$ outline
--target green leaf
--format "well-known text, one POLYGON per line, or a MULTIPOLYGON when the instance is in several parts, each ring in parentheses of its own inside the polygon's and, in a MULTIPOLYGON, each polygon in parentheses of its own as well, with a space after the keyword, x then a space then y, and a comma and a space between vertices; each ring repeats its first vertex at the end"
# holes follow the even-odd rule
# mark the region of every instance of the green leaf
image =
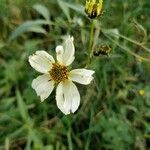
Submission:
MULTIPOLYGON (((17 26, 16 30, 12 32, 9 38, 9 41, 13 40, 19 36, 23 33, 25 32, 29 32, 30 31, 31 32, 30 30, 32 29, 32 33, 33 31, 34 33, 33 29, 34 27, 37 28, 37 26, 45 25, 46 24, 50 24, 50 21, 41 20, 37 20, 35 21, 27 21, 18 27, 17 26)), ((40 31, 41 33, 41 28, 40 31)), ((37 33, 37 30, 36 31, 37 33)))
POLYGON ((19 90, 17 90, 16 93, 17 101, 20 114, 22 118, 25 122, 28 122, 30 118, 29 119, 29 115, 27 109, 27 108, 23 100, 19 90))
POLYGON ((85 12, 84 11, 84 7, 81 5, 72 3, 64 2, 63 1, 64 5, 65 5, 69 8, 70 8, 79 13, 86 16, 85 12))
POLYGON ((69 10, 69 8, 67 7, 65 2, 61 0, 57 0, 58 3, 60 7, 68 19, 69 22, 71 20, 69 10))
POLYGON ((35 27, 31 27, 27 30, 29 31, 39 33, 41 33, 46 35, 48 33, 40 26, 33 26, 35 27))
POLYGON ((147 32, 145 28, 139 23, 138 23, 135 19, 133 23, 135 24, 135 25, 139 33, 140 32, 143 36, 142 44, 143 43, 147 41, 147 32))
POLYGON ((69 150, 73 150, 73 146, 71 134, 71 129, 69 129, 67 133, 67 137, 68 141, 69 150))
POLYGON ((0 49, 4 47, 5 45, 5 43, 1 42, 0 43, 0 49))
POLYGON ((53 145, 46 145, 44 148, 44 150, 54 150, 54 149, 53 145))
POLYGON ((34 9, 47 20, 51 19, 50 18, 50 14, 48 9, 44 6, 40 4, 37 4, 33 6, 34 9))

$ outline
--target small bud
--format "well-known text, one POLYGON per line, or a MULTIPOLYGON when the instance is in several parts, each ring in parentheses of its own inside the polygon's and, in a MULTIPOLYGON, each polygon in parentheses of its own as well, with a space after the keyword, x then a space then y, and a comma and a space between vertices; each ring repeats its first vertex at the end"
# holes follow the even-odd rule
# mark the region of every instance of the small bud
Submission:
POLYGON ((85 9, 85 11, 89 18, 93 19, 101 15, 102 13, 102 8, 103 0, 99 0, 99 2, 95 2, 98 0, 86 0, 85 9))

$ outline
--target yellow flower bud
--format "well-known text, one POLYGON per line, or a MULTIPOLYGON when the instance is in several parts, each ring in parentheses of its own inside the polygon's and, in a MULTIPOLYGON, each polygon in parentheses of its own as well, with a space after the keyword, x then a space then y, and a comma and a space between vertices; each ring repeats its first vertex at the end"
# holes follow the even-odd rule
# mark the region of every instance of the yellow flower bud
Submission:
POLYGON ((102 13, 102 8, 103 0, 99 0, 99 2, 96 2, 96 0, 86 0, 85 9, 85 11, 89 18, 93 19, 101 15, 102 13))

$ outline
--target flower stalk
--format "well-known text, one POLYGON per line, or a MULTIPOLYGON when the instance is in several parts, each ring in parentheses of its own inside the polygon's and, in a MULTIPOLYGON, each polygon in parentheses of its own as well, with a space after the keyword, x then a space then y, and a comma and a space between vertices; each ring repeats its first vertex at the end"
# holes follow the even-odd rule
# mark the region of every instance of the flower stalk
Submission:
POLYGON ((90 37, 88 49, 88 60, 86 66, 87 67, 88 67, 91 61, 93 49, 93 45, 94 41, 93 43, 94 35, 94 31, 95 25, 94 24, 94 20, 91 20, 90 33, 90 37))

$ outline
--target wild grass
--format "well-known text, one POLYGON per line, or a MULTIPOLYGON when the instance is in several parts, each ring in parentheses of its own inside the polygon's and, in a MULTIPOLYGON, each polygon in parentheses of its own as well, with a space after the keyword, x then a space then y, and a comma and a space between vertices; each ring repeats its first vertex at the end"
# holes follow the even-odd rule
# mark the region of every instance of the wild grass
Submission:
POLYGON ((80 107, 75 114, 64 116, 56 106, 55 95, 55 90, 48 99, 41 103, 35 92, 31 87, 31 83, 38 73, 31 68, 28 62, 28 56, 37 50, 43 49, 55 55, 55 47, 62 42, 63 36, 69 34, 74 36, 74 42, 76 49, 76 59, 72 66, 74 68, 84 67, 87 65, 90 30, 90 21, 84 12, 84 7, 85 1, 73 0, 14 0, 0 0, 0 149, 3 150, 100 150, 148 150, 150 147, 150 69, 150 22, 150 0, 128 0, 124 1, 118 0, 114 1, 108 0, 104 0, 104 9, 105 11, 101 17, 94 21, 95 26, 93 39, 95 46, 106 44, 112 49, 111 53, 107 56, 92 56, 91 62, 87 67, 95 70, 94 81, 88 86, 83 86, 77 85, 80 91, 81 97, 81 102, 80 107), (141 89, 145 92, 143 94, 139 93, 141 89))

